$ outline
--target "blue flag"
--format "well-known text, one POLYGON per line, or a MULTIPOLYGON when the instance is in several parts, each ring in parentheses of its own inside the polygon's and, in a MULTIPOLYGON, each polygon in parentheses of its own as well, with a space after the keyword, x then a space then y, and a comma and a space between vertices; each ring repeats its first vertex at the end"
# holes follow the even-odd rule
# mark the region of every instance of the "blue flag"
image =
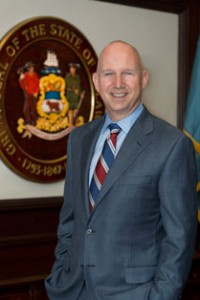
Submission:
POLYGON ((193 66, 192 73, 189 90, 186 110, 184 118, 184 130, 185 134, 191 138, 193 142, 195 148, 196 154, 196 159, 198 171, 198 181, 197 188, 199 199, 199 222, 200 220, 200 37, 199 35, 196 53, 193 66))

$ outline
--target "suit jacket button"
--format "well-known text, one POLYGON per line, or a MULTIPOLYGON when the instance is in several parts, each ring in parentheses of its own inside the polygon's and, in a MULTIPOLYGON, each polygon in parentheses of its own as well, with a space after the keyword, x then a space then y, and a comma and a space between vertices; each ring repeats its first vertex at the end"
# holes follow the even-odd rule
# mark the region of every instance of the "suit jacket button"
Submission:
POLYGON ((90 229, 87 229, 87 233, 89 236, 92 232, 92 229, 88 228, 90 229))

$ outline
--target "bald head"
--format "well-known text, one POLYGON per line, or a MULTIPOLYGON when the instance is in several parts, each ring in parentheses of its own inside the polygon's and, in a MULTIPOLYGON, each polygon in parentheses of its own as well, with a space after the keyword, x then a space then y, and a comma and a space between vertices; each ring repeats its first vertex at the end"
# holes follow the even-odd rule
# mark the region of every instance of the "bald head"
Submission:
POLYGON ((129 54, 129 55, 133 57, 141 71, 143 70, 143 66, 140 55, 136 48, 134 47, 130 44, 124 41, 118 40, 117 40, 109 43, 100 53, 97 66, 97 72, 99 72, 102 66, 102 63, 105 59, 107 55, 110 59, 110 57, 115 55, 117 60, 117 58, 119 59, 124 55, 122 54, 127 55, 128 52, 129 54))

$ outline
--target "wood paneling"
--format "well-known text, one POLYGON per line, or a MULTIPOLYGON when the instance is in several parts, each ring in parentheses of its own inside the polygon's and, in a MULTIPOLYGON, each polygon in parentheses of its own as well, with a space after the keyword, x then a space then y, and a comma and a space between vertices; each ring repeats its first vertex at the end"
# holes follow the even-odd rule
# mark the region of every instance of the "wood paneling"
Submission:
POLYGON ((33 300, 45 299, 46 296, 43 282, 45 277, 49 274, 54 258, 54 251, 57 239, 56 234, 62 198, 43 198, 39 199, 10 200, 0 201, 0 287, 0 299, 28 299, 33 300))

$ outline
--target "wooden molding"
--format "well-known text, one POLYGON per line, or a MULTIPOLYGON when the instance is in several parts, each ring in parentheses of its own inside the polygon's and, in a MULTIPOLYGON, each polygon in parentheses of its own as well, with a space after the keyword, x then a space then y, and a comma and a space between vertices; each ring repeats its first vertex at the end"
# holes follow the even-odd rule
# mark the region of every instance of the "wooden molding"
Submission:
POLYGON ((155 0, 151 1, 147 0, 92 0, 94 1, 107 2, 116 4, 120 4, 124 5, 131 6, 148 9, 157 10, 167 12, 177 13, 177 14, 181 12, 186 8, 187 4, 187 0, 175 0, 177 1, 171 0, 155 0))

